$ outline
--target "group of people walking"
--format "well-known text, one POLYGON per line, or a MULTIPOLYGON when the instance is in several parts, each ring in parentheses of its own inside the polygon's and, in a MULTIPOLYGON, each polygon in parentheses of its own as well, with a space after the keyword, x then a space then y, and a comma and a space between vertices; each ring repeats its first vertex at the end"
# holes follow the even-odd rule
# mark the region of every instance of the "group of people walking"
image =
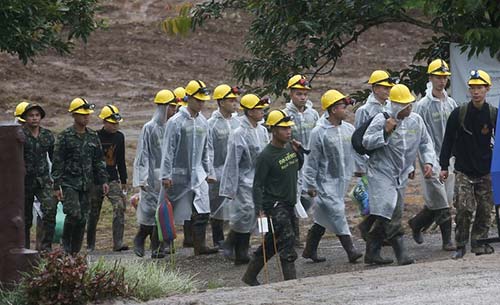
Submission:
MULTIPOLYGON (((183 247, 193 247, 195 255, 215 254, 220 250, 237 265, 249 264, 242 280, 249 285, 258 285, 257 275, 272 255, 278 254, 284 280, 296 278, 295 261, 298 256, 296 250, 299 234, 298 215, 309 212, 315 220, 308 232, 302 257, 319 263, 327 259, 318 255, 319 243, 327 230, 337 235, 350 263, 357 263, 364 255, 354 245, 345 212, 345 197, 353 175, 368 180, 369 213, 358 226, 366 243, 364 263, 381 265, 393 263, 392 259, 380 256, 384 242, 392 246, 398 265, 406 265, 415 262, 405 250, 402 223, 405 192, 409 179, 414 179, 417 159, 423 175, 424 208, 408 222, 415 242, 423 243, 423 232, 435 222, 441 230, 443 251, 454 251, 453 259, 464 257, 470 235, 471 251, 477 255, 493 253, 492 246, 477 242, 488 235, 492 206, 490 167, 497 109, 486 102, 486 94, 492 85, 489 75, 480 69, 472 71, 468 84, 471 101, 460 106, 445 92, 450 73, 447 63, 437 58, 428 65, 429 84, 425 95, 417 102, 407 87, 382 70, 374 71, 368 80, 373 89, 365 103, 356 110, 354 125, 346 121, 352 99, 337 90, 329 90, 321 96, 322 116, 317 112, 308 97, 311 87, 304 75, 294 75, 288 82, 290 101, 284 109, 273 110, 266 114, 270 99, 242 93, 241 89, 224 84, 217 86, 212 94, 219 107, 207 120, 202 113, 204 104, 212 98, 204 81, 192 80, 183 88, 160 90, 155 97, 156 110, 151 120, 144 125, 139 137, 133 171, 133 187, 140 187, 140 199, 137 209, 138 229, 133 246, 136 256, 144 257, 146 237, 151 239, 151 258, 161 258, 173 250, 173 246, 159 240, 155 214, 159 204, 166 199, 172 203, 175 224, 184 227, 183 247), (270 229, 253 255, 249 256, 250 238, 258 219, 264 217, 270 229), (212 229, 213 249, 206 244, 206 233, 209 223, 212 229), (452 204, 456 209, 455 244, 452 238, 452 204), (227 220, 230 230, 224 235, 224 225, 227 220)), ((45 113, 40 105, 29 103, 16 107, 16 114, 28 139, 25 146, 26 174, 26 230, 28 247, 33 196, 37 196, 41 203, 43 214, 43 250, 50 249, 54 230, 55 198, 63 202, 66 219, 63 232, 63 247, 69 253, 79 253, 87 223, 87 248, 95 249, 95 230, 103 197, 107 196, 113 204, 113 251, 128 250, 123 241, 125 197, 127 177, 124 156, 124 135, 117 130, 123 117, 114 105, 105 105, 99 116, 103 121, 103 129, 97 132, 86 127, 94 107, 81 97, 72 101, 68 110, 74 118, 73 125, 62 132, 55 142, 53 135, 39 124, 45 113)))

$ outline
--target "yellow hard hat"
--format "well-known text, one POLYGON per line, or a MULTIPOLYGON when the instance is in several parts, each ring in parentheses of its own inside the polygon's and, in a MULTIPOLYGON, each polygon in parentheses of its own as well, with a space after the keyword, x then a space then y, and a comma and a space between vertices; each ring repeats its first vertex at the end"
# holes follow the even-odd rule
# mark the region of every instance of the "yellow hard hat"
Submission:
POLYGON ((24 112, 26 108, 29 104, 29 102, 25 101, 21 101, 16 107, 14 113, 14 117, 18 119, 17 120, 21 122, 25 122, 25 120, 21 117, 24 112))
POLYGON ((321 98, 321 102, 322 108, 324 111, 334 104, 346 98, 347 98, 347 96, 336 90, 331 89, 326 92, 325 92, 321 98))
POLYGON ((202 101, 206 101, 210 100, 210 92, 204 82, 200 80, 191 80, 185 88, 185 91, 187 95, 202 101))
POLYGON ((227 84, 223 84, 218 86, 214 89, 213 98, 213 99, 217 100, 226 99, 237 98, 240 93, 241 95, 241 89, 238 87, 231 87, 227 84))
POLYGON ((28 103, 28 105, 26 105, 24 110, 22 114, 21 113, 21 117, 24 121, 25 119, 25 117, 29 110, 30 111, 32 109, 38 109, 40 113, 42 119, 46 116, 44 109, 38 104, 32 103, 28 103))
POLYGON ((182 106, 187 106, 187 103, 188 97, 187 97, 185 89, 182 87, 177 87, 173 92, 175 96, 177 103, 177 105, 182 106))
POLYGON ((269 106, 269 99, 267 98, 262 98, 262 99, 257 96, 253 94, 247 94, 242 97, 240 101, 240 105, 242 109, 260 109, 265 108, 269 106))
POLYGON ((267 117, 266 122, 265 124, 269 126, 276 126, 285 127, 294 126, 295 124, 293 120, 293 116, 289 116, 282 110, 272 110, 267 117))
POLYGON ((287 89, 302 89, 309 90, 311 89, 310 84, 304 76, 300 75, 295 75, 289 79, 288 82, 287 89))
POLYGON ((118 108, 116 106, 112 105, 107 105, 102 108, 102 109, 99 115, 99 118, 111 123, 118 123, 123 121, 123 119, 119 112, 118 108))
POLYGON ((154 101, 154 103, 159 104, 170 104, 177 105, 177 102, 173 92, 171 90, 165 89, 164 90, 160 90, 156 95, 154 101))
POLYGON ((468 85, 484 85, 491 86, 492 84, 490 76, 485 71, 481 70, 472 70, 470 74, 470 79, 469 77, 468 85))
POLYGON ((72 100, 68 109, 68 112, 72 113, 85 114, 89 114, 93 113, 95 108, 95 104, 90 104, 84 99, 79 97, 72 100))
POLYGON ((408 87, 402 84, 397 84, 391 88, 389 96, 389 101, 394 102, 402 104, 408 104, 416 100, 415 99, 415 98, 411 93, 408 87))
POLYGON ((383 86, 390 87, 394 86, 396 83, 396 79, 390 76, 390 75, 387 71, 381 70, 377 70, 373 72, 372 73, 368 81, 369 84, 375 85, 379 85, 383 86))
POLYGON ((431 75, 436 75, 447 76, 451 75, 448 65, 444 60, 440 59, 435 59, 428 65, 427 74, 431 75))

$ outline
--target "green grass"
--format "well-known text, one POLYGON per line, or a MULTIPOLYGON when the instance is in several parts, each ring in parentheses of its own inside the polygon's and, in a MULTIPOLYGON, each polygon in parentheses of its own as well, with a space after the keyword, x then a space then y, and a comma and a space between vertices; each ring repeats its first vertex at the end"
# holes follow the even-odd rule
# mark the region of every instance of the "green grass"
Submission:
POLYGON ((24 293, 21 285, 15 285, 12 290, 5 289, 4 287, 0 286, 0 305, 22 305, 26 304, 26 301, 24 297, 24 293))

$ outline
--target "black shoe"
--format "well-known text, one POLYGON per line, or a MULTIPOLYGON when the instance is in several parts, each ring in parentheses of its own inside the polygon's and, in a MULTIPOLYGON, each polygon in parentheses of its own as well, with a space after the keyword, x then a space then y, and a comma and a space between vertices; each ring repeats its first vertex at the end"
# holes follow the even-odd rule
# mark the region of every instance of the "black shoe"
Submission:
POLYGON ((185 220, 183 226, 183 231, 184 235, 183 246, 185 248, 193 248, 193 234, 191 221, 187 220, 185 220))
POLYGON ((195 225, 192 226, 193 234, 193 242, 194 254, 195 256, 202 255, 207 255, 214 254, 218 253, 218 249, 210 248, 206 246, 206 229, 207 225, 208 224, 204 223, 203 224, 195 225))
POLYGON ((221 248, 223 249, 223 254, 226 259, 234 260, 235 258, 235 252, 234 250, 236 241, 235 241, 237 233, 232 230, 230 230, 221 248))
POLYGON ((320 241, 322 237, 325 232, 325 228, 315 223, 309 230, 307 236, 306 245, 303 251, 302 256, 303 258, 310 259, 315 263, 327 261, 325 257, 320 257, 317 255, 317 251, 320 241))
POLYGON ((146 237, 152 233, 152 227, 150 226, 140 225, 137 233, 134 239, 134 253, 139 257, 143 257, 145 253, 144 244, 145 246, 145 241, 146 237))
POLYGON ((417 244, 421 244, 424 242, 423 235, 422 231, 426 229, 433 223, 434 219, 434 212, 428 208, 424 207, 420 212, 408 221, 408 223, 412 231, 412 236, 417 244))
POLYGON ((263 267, 264 265, 264 258, 262 257, 256 257, 252 258, 247 267, 247 269, 242 279, 243 282, 250 286, 257 286, 261 284, 257 281, 257 276, 263 267))
POLYGON ((386 258, 381 257, 380 253, 382 246, 382 241, 373 238, 369 237, 366 244, 366 250, 365 254, 364 259, 365 264, 384 265, 391 264, 394 262, 392 259, 386 258))
POLYGON ((129 248, 127 245, 123 245, 117 248, 114 248, 113 251, 116 252, 126 251, 130 249, 129 248))
POLYGON ((451 219, 450 219, 445 222, 439 225, 441 233, 442 239, 442 249, 445 251, 456 251, 456 247, 453 242, 451 237, 452 233, 452 230, 451 219))
POLYGON ((290 280, 296 279, 296 272, 295 263, 293 262, 289 262, 285 260, 281 259, 281 263, 283 276, 285 281, 290 280))
POLYGON ((459 259, 463 258, 466 252, 466 248, 465 246, 463 247, 457 247, 456 251, 455 252, 452 256, 451 258, 457 260, 455 259, 459 259))

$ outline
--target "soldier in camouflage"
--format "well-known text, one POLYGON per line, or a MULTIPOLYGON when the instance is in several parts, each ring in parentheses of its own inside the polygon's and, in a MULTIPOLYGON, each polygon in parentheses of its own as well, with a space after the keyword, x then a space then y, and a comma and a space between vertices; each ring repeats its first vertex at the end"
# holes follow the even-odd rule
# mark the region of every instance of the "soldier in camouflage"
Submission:
POLYGON ((63 246, 66 253, 75 254, 79 252, 81 248, 90 206, 90 189, 92 184, 102 185, 104 195, 108 194, 107 174, 100 140, 96 132, 88 128, 89 114, 93 113, 94 106, 81 98, 75 98, 71 103, 68 111, 73 115, 74 125, 66 129, 58 136, 55 148, 52 174, 54 181, 54 189, 56 197, 63 202, 63 210, 66 215, 62 238, 63 246))
POLYGON ((25 108, 20 117, 25 123, 23 126, 23 131, 25 135, 24 152, 24 156, 26 172, 25 179, 25 247, 29 249, 30 245, 30 229, 32 225, 32 216, 34 196, 38 198, 41 204, 41 208, 43 215, 42 222, 42 231, 41 250, 45 250, 50 251, 55 227, 55 220, 57 205, 54 199, 52 191, 52 180, 50 174, 49 158, 52 159, 54 148, 54 137, 51 131, 40 126, 40 122, 45 116, 45 112, 40 105, 29 103, 25 108))

